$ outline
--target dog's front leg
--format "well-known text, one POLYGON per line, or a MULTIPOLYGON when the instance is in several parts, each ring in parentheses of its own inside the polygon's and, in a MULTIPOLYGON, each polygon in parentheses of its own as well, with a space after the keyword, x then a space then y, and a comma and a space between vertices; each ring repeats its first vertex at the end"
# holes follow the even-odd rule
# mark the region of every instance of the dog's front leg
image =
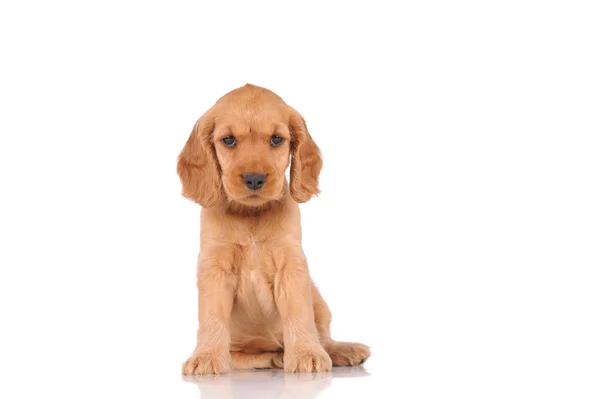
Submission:
POLYGON ((236 279, 232 271, 233 260, 232 249, 221 246, 204 251, 200 255, 198 265, 198 313, 199 325, 196 348, 190 357, 183 365, 182 372, 186 375, 220 374, 229 371, 231 363, 229 322, 231 314, 236 284, 236 279))
POLYGON ((315 325, 312 297, 312 285, 305 257, 301 249, 294 247, 285 249, 275 277, 274 294, 275 300, 283 322, 284 344, 284 371, 289 372, 315 372, 330 371, 332 366, 332 360, 320 344, 317 329, 315 325))

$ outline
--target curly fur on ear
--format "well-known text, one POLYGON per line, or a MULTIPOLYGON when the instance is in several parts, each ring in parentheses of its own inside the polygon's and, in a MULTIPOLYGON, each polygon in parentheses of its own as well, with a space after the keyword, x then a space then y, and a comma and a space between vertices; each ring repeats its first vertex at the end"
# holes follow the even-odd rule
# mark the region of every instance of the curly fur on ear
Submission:
POLYGON ((214 127, 214 119, 207 113, 200 118, 196 123, 189 138, 179 156, 177 166, 177 172, 180 178, 182 185, 182 195, 187 198, 199 204, 203 207, 209 207, 214 206, 221 197, 222 185, 220 174, 220 170, 211 138, 214 127))
POLYGON ((307 202, 312 196, 317 195, 320 191, 318 187, 318 180, 323 161, 318 147, 309 133, 304 119, 296 110, 291 109, 289 125, 292 134, 291 155, 292 158, 290 172, 290 192, 292 197, 296 202, 301 203, 307 202))

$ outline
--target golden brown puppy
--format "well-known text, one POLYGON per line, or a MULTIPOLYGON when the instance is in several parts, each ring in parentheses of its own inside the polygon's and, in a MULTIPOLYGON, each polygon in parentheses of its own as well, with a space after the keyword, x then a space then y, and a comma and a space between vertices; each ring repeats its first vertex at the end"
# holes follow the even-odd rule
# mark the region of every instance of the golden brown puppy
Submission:
POLYGON ((368 346, 355 343, 336 342, 330 338, 331 312, 311 279, 302 248, 299 203, 305 202, 319 192, 318 179, 322 164, 320 151, 310 135, 303 117, 270 90, 251 85, 246 85, 225 95, 199 119, 179 157, 177 169, 183 186, 183 195, 201 205, 201 248, 197 266, 199 323, 196 348, 183 366, 183 374, 217 374, 233 369, 266 368, 283 368, 289 372, 317 372, 330 370, 332 366, 355 366, 365 361, 371 355, 368 346), (291 158, 289 186, 284 174, 291 158))

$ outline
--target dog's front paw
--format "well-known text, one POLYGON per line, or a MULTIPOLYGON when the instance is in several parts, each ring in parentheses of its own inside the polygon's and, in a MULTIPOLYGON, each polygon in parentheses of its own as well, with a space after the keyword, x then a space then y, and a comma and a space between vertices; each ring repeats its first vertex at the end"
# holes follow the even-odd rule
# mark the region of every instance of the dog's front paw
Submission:
POLYGON ((228 372, 230 368, 231 356, 228 350, 227 352, 194 352, 186 362, 182 365, 182 375, 207 375, 220 374, 228 372))
POLYGON ((332 361, 330 357, 324 349, 319 345, 306 348, 294 348, 286 349, 284 353, 284 368, 285 372, 324 372, 331 371, 332 365, 332 361))

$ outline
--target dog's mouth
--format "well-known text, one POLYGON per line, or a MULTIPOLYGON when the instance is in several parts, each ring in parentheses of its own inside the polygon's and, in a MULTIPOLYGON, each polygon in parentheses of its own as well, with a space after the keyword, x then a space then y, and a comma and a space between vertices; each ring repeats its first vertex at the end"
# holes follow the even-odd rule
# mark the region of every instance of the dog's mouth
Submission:
POLYGON ((270 198, 268 198, 259 194, 251 194, 244 197, 241 202, 245 203, 249 205, 260 205, 270 200, 270 198))
POLYGON ((254 206, 259 205, 270 200, 268 198, 256 193, 246 195, 237 197, 238 198, 232 197, 230 197, 232 201, 247 205, 254 206))
POLYGON ((252 190, 245 187, 241 187, 241 185, 231 184, 231 180, 226 180, 224 183, 225 192, 229 201, 239 203, 239 204, 251 207, 258 207, 270 202, 280 200, 284 194, 283 184, 281 184, 281 190, 274 191, 278 188, 277 182, 275 182, 256 190, 252 190))
POLYGON ((244 205, 253 207, 257 206, 261 206, 269 202, 280 199, 280 197, 266 195, 262 195, 258 193, 253 193, 233 200, 244 205))

